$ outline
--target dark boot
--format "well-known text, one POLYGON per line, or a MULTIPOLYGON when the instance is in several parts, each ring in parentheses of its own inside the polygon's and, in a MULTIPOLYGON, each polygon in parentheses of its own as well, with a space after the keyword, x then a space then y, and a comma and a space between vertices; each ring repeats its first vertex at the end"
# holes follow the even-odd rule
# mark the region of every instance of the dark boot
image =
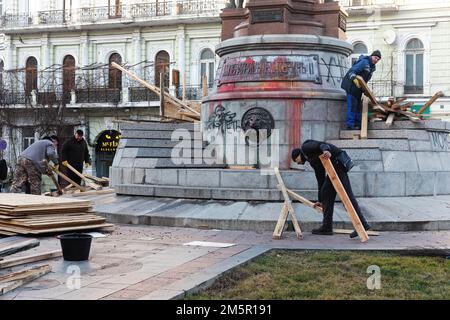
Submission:
POLYGON ((333 231, 331 227, 328 227, 323 225, 319 228, 315 229, 312 230, 312 234, 321 235, 333 235, 333 231))
MULTIPOLYGON (((357 232, 356 231, 355 229, 349 236, 351 237, 349 238, 354 238, 358 236, 357 232)), ((370 230, 371 226, 370 225, 366 225, 365 227, 364 225, 364 229, 367 230, 365 231, 370 230)))

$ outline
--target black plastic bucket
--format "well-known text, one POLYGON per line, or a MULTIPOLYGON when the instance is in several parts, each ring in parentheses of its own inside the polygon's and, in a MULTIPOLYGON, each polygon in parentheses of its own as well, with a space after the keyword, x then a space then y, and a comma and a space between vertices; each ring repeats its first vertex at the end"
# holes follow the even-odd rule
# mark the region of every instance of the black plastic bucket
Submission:
POLYGON ((58 236, 61 242, 62 252, 64 260, 71 261, 84 261, 89 259, 89 256, 92 239, 92 235, 81 233, 69 233, 71 234, 66 234, 58 236))

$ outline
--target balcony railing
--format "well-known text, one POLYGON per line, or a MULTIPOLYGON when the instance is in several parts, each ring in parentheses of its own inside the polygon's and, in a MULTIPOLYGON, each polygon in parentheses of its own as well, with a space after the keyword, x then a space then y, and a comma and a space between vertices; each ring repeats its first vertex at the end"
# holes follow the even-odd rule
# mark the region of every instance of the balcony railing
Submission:
POLYGON ((405 0, 339 0, 340 4, 345 7, 352 7, 371 6, 392 6, 401 5, 405 4, 405 0))
POLYGON ((157 2, 155 3, 147 3, 135 4, 131 5, 131 9, 130 14, 132 18, 143 18, 147 17, 166 16, 171 14, 171 2, 157 2))
POLYGON ((226 5, 224 0, 175 0, 171 1, 163 1, 116 6, 88 7, 70 10, 62 10, 40 11, 35 14, 6 14, 0 17, 0 28, 9 29, 54 25, 58 27, 67 23, 74 24, 81 24, 120 20, 124 19, 128 21, 130 20, 169 16, 173 16, 178 17, 184 15, 219 15, 220 11, 226 5))

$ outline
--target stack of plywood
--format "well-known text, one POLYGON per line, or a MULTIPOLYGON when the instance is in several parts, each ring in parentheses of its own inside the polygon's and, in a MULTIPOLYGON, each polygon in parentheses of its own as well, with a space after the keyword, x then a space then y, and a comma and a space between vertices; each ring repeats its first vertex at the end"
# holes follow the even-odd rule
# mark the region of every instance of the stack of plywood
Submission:
POLYGON ((105 218, 94 215, 91 211, 92 205, 90 201, 65 198, 58 198, 25 194, 0 193, 0 234, 6 235, 25 234, 40 234, 102 228, 114 226, 105 222, 105 218))

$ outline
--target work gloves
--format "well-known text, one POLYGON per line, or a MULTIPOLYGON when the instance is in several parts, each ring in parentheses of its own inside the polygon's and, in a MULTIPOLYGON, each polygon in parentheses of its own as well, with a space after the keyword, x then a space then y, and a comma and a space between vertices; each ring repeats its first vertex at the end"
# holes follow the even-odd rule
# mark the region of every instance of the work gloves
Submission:
POLYGON ((354 78, 356 79, 353 79, 353 83, 359 88, 361 88, 360 84, 359 83, 358 79, 354 78))

